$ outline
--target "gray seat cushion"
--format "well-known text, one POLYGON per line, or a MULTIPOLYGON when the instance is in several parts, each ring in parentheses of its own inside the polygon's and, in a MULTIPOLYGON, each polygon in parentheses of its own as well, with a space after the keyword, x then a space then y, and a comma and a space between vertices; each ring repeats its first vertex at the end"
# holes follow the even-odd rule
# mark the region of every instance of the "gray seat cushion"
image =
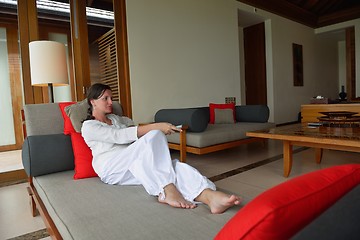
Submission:
MULTIPOLYGON (((191 146, 200 148, 228 142, 233 141, 239 140, 247 138, 246 133, 248 131, 253 131, 255 130, 268 129, 276 126, 272 123, 256 123, 242 122, 238 122, 234 124, 209 124, 205 131, 200 133, 187 132, 186 137, 187 146, 191 146)), ((179 133, 175 133, 167 136, 168 142, 180 144, 180 140, 179 133)))
POLYGON ((187 239, 212 239, 227 221, 239 210, 240 206, 233 207, 223 214, 211 214, 206 205, 200 205, 194 210, 173 208, 165 204, 158 203, 156 198, 148 195, 142 186, 120 186, 104 184, 97 178, 73 180, 74 171, 68 171, 45 175, 34 178, 34 184, 50 215, 64 239, 103 239, 112 240, 125 239, 129 240, 134 239, 187 239))

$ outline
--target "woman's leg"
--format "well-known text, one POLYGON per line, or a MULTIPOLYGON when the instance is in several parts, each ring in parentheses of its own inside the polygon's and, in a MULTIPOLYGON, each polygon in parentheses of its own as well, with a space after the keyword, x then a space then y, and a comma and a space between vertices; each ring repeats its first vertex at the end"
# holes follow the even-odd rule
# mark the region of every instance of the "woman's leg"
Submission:
POLYGON ((213 183, 204 176, 196 169, 189 165, 185 163, 180 162, 178 159, 173 160, 173 164, 176 176, 176 186, 179 190, 186 200, 193 202, 200 193, 206 189, 216 190, 215 184, 213 183))
POLYGON ((167 184, 171 183, 175 183, 175 173, 172 165, 169 151, 167 145, 166 137, 159 131, 155 130, 146 134, 138 140, 124 149, 119 150, 107 164, 104 171, 104 175, 102 179, 104 182, 110 184, 123 185, 142 184, 150 195, 158 195, 167 184))
POLYGON ((155 196, 159 195, 159 201, 170 205, 174 207, 191 208, 195 208, 194 199, 206 203, 203 198, 195 199, 196 197, 201 196, 209 190, 215 190, 215 185, 205 177, 200 174, 196 169, 187 164, 182 163, 177 160, 172 161, 168 147, 168 144, 165 136, 161 131, 155 130, 146 134, 134 143, 121 152, 112 163, 108 171, 109 175, 107 178, 112 180, 107 183, 124 185, 131 184, 142 184, 148 193, 155 196))
POLYGON ((212 213, 217 214, 222 213, 232 206, 240 204, 242 199, 239 197, 235 195, 229 195, 224 193, 220 191, 215 191, 211 189, 206 189, 200 193, 195 199, 197 201, 202 202, 208 205, 212 213))
POLYGON ((216 188, 214 184, 204 176, 203 176, 194 168, 187 164, 179 162, 178 160, 174 160, 174 167, 176 174, 176 178, 177 180, 176 185, 179 190, 186 200, 190 201, 194 201, 201 202, 208 205, 212 213, 222 213, 231 206, 240 204, 241 198, 237 196, 233 195, 229 195, 224 193, 220 191, 216 191, 216 188))
POLYGON ((146 134, 138 140, 120 152, 111 160, 106 169, 106 177, 102 178, 103 181, 109 184, 128 185, 139 184, 143 185, 145 189, 150 195, 159 196, 159 202, 166 203, 174 207, 187 208, 193 208, 197 205, 185 200, 175 186, 176 178, 171 159, 166 138, 164 134, 160 131, 154 130, 146 134))

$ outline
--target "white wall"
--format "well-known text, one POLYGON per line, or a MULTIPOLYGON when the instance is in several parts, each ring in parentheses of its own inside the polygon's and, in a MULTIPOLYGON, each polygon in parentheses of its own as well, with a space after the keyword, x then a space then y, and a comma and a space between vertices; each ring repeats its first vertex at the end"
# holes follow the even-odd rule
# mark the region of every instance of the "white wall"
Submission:
MULTIPOLYGON (((130 71, 133 117, 136 122, 151 122, 156 111, 162 108, 170 108, 204 106, 211 102, 224 102, 225 96, 236 96, 238 105, 244 102, 244 82, 243 65, 239 59, 243 59, 237 19, 237 13, 238 9, 252 14, 256 14, 265 20, 268 103, 270 110, 270 120, 278 124, 296 121, 301 104, 308 104, 313 96, 321 95, 333 99, 338 98, 339 89, 338 42, 328 40, 321 35, 328 29, 314 29, 259 9, 255 11, 253 7, 234 0, 185 0, 181 1, 169 0, 127 0, 127 16, 130 71), (304 87, 293 87, 292 50, 292 43, 302 44, 303 51, 304 87)), ((355 21, 355 28, 356 42, 360 40, 359 21, 355 21)), ((359 79, 360 61, 356 62, 356 74, 359 79)), ((356 58, 360 59, 360 48, 356 48, 356 58)))
POLYGON ((236 97, 240 103, 240 84, 237 15, 236 0, 184 0, 180 1, 170 0, 130 0, 126 2, 127 8, 127 24, 131 87, 133 114, 134 122, 146 122, 153 121, 153 117, 157 110, 164 108, 207 106, 210 102, 223 103, 225 97, 236 97))
POLYGON ((316 29, 315 32, 319 34, 320 33, 324 33, 334 31, 341 29, 344 29, 348 27, 354 27, 355 31, 355 64, 356 90, 356 96, 360 98, 360 47, 357 46, 360 46, 360 18, 358 19, 357 19, 340 23, 324 27, 316 29))
POLYGON ((249 13, 257 14, 265 19, 266 43, 266 52, 268 99, 268 103, 271 113, 270 120, 278 124, 289 122, 296 121, 301 104, 308 104, 313 96, 320 95, 331 98, 338 98, 338 92, 337 41, 324 41, 320 36, 316 35, 314 29, 259 9, 254 10, 251 6, 238 2, 238 8, 249 13), (292 43, 303 45, 303 64, 304 86, 300 87, 293 86, 293 74, 292 43))

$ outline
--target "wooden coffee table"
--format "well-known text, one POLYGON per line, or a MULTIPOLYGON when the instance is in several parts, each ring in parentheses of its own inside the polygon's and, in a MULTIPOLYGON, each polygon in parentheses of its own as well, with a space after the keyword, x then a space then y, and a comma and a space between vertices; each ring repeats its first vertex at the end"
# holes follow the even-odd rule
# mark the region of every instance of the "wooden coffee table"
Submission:
POLYGON ((284 176, 288 177, 291 171, 293 155, 292 145, 310 147, 315 149, 315 154, 316 162, 320 164, 322 156, 323 149, 330 149, 355 152, 360 152, 360 128, 349 128, 327 127, 310 127, 305 123, 297 124, 273 128, 268 130, 247 132, 246 136, 252 137, 269 139, 282 140, 283 142, 284 176))

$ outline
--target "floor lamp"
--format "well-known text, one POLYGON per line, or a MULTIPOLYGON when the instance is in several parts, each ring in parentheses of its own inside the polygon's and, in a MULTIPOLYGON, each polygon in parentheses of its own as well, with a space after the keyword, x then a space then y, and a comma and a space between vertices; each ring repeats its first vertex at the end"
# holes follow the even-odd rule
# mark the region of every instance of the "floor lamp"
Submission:
POLYGON ((53 86, 63 86, 68 85, 68 75, 66 53, 65 45, 61 43, 52 41, 33 41, 29 43, 30 72, 31 74, 31 84, 34 86, 48 87, 49 102, 54 103, 53 86))

